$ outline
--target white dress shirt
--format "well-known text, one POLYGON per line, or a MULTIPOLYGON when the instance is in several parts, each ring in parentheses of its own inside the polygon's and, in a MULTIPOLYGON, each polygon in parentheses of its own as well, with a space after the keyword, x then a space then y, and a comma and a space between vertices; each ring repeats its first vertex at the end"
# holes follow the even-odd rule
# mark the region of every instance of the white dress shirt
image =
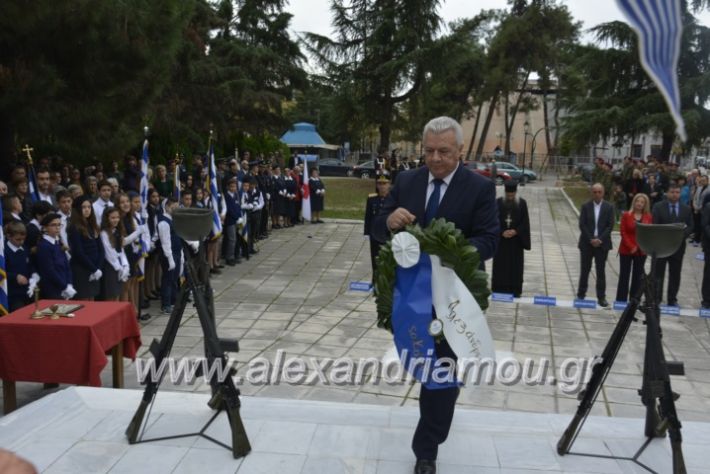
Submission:
POLYGON ((598 203, 594 202, 594 236, 592 237, 596 238, 599 236, 598 227, 599 217, 601 208, 603 201, 601 201, 598 203))
POLYGON ((105 209, 113 207, 113 203, 110 201, 103 201, 100 197, 92 204, 97 221, 97 223, 100 227, 102 220, 102 216, 105 209))

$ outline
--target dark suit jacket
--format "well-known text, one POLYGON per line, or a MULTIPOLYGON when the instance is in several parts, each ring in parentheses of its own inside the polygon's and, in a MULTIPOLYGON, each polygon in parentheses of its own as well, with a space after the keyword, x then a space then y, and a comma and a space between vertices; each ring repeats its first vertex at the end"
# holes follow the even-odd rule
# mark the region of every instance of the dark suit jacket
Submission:
MULTIPOLYGON (((595 227, 594 204, 592 199, 582 206, 579 218, 579 222, 580 236, 578 244, 578 249, 584 249, 591 246, 590 242, 595 236, 595 227)), ((614 210, 612 204, 607 201, 602 201, 601 207, 597 224, 597 236, 602 242, 601 248, 608 250, 612 249, 611 233, 614 226, 614 210)))
MULTIPOLYGON (((492 181, 459 165, 450 182, 438 208, 436 218, 444 218, 455 225, 478 251, 482 261, 492 258, 495 254, 499 237, 499 226, 495 187, 492 181)), ((423 225, 425 218, 426 196, 429 178, 429 169, 425 166, 420 168, 399 173, 394 185, 386 199, 383 207, 373 222, 371 237, 385 243, 390 235, 385 220, 396 208, 403 207, 416 216, 416 223, 423 225)))
POLYGON ((653 222, 655 224, 683 223, 686 225, 685 232, 685 237, 681 245, 678 250, 678 252, 684 252, 686 245, 685 240, 692 234, 694 229, 693 214, 690 206, 688 206, 679 202, 678 205, 679 212, 676 221, 671 217, 670 210, 670 204, 666 199, 654 205, 652 210, 653 222))

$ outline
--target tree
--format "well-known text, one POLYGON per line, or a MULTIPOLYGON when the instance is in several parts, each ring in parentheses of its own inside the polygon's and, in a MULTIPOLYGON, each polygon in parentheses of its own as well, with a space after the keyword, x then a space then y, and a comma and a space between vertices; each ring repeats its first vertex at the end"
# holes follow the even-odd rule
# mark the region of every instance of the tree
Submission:
POLYGON ((182 34, 195 2, 180 0, 127 0, 120 2, 94 2, 86 0, 24 2, 15 0, 3 2, 3 12, 0 16, 0 162, 9 163, 20 143, 31 142, 40 153, 63 152, 72 157, 104 156, 116 153, 119 157, 129 144, 139 140, 143 121, 141 117, 164 87, 170 76, 169 72, 181 41, 182 34))
MULTIPOLYGON (((601 140, 636 137, 644 133, 653 132, 662 135, 661 159, 668 159, 675 139, 675 126, 663 98, 640 65, 636 35, 627 24, 620 22, 611 22, 600 25, 594 29, 598 42, 611 44, 605 49, 591 46, 580 49, 576 66, 584 79, 584 89, 589 93, 571 104, 570 108, 573 113, 565 122, 565 138, 575 146, 582 146, 601 140)), ((710 135, 710 112, 705 106, 710 96, 710 29, 697 23, 696 19, 686 9, 683 19, 684 27, 678 71, 682 111, 688 135, 687 150, 691 146, 699 144, 710 135)))
POLYGON ((366 113, 360 116, 364 125, 376 125, 380 136, 380 148, 386 150, 389 146, 397 105, 410 98, 420 91, 425 80, 426 65, 441 22, 437 11, 440 0, 333 0, 331 6, 333 14, 333 25, 337 33, 335 40, 311 33, 305 33, 304 38, 309 49, 315 56, 335 89, 348 90, 366 113))

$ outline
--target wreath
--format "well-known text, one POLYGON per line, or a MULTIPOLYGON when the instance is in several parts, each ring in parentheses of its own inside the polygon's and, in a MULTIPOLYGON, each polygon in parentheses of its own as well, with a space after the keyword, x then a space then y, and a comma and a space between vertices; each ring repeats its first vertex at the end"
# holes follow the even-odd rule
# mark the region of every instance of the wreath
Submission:
MULTIPOLYGON (((457 276, 464 284, 476 300, 482 310, 487 309, 490 292, 488 285, 488 276, 486 272, 479 269, 480 256, 477 250, 452 223, 442 219, 435 219, 424 229, 417 225, 407 226, 404 230, 412 234, 418 241, 422 252, 439 257, 442 265, 453 269, 457 276)), ((391 240, 381 247, 376 261, 377 265, 377 274, 375 284, 376 289, 377 323, 378 327, 393 331, 391 321, 397 264, 394 257, 391 240)))

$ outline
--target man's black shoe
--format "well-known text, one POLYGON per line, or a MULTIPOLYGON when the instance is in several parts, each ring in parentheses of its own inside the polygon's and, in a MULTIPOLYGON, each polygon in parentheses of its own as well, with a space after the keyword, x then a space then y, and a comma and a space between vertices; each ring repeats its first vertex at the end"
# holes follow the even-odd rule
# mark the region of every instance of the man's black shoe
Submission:
POLYGON ((599 306, 604 307, 604 308, 609 307, 609 304, 605 298, 599 298, 598 301, 599 306))
POLYGON ((585 299, 585 295, 579 294, 577 296, 578 301, 579 300, 583 300, 585 299))
POLYGON ((146 321, 150 319, 151 317, 152 316, 148 313, 142 313, 141 315, 136 318, 140 321, 146 321))
POLYGON ((414 470, 414 474, 436 474, 436 462, 432 460, 417 460, 414 470))
POLYGON ((226 264, 229 266, 233 266, 236 265, 236 261, 234 260, 227 260, 226 264))
POLYGON ((679 306, 677 300, 669 300, 668 302, 668 306, 679 306))

